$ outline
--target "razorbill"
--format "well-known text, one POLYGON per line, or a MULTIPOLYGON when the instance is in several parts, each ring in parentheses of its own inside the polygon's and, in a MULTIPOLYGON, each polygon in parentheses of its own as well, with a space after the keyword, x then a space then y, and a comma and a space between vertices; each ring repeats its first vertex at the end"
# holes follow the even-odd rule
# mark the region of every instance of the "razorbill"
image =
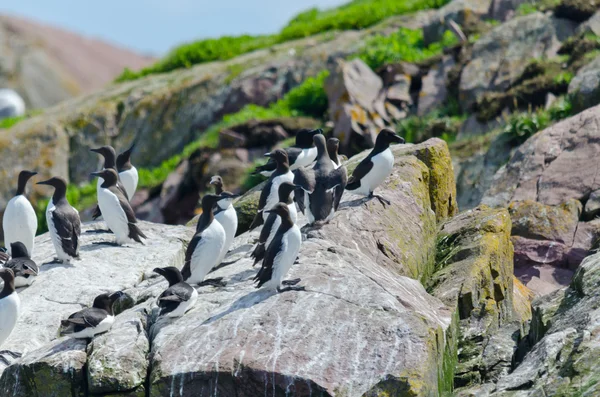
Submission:
POLYGON ((270 153, 264 154, 276 162, 277 166, 276 170, 270 176, 262 190, 259 201, 258 211, 250 227, 252 229, 262 224, 267 219, 267 214, 263 212, 270 209, 279 202, 279 198, 278 189, 280 184, 284 182, 293 183, 294 175, 290 169, 289 165, 287 152, 281 149, 278 149, 270 153))
POLYGON ((302 240, 301 234, 297 225, 295 225, 290 216, 288 206, 283 203, 279 203, 266 212, 277 214, 281 219, 281 223, 271 243, 268 247, 263 260, 261 268, 253 280, 257 282, 256 288, 264 287, 265 289, 274 290, 281 292, 288 290, 303 290, 303 287, 289 287, 285 289, 281 289, 281 284, 290 285, 294 285, 298 283, 300 279, 285 281, 283 279, 297 258, 300 248, 302 240))
MULTIPOLYGON (((90 151, 101 154, 104 159, 104 165, 103 169, 113 169, 118 172, 116 165, 116 152, 114 148, 110 145, 106 145, 99 148, 94 149, 90 149, 90 151)), ((123 193, 126 199, 129 200, 129 196, 123 184, 119 178, 117 181, 117 186, 123 193)), ((94 211, 92 217, 95 220, 102 216, 101 211, 99 204, 94 211)), ((103 183, 104 182, 102 178, 98 178, 97 183, 97 192, 99 192, 103 183)))
POLYGON ((25 196, 25 190, 28 180, 38 172, 24 170, 20 172, 18 179, 18 186, 16 194, 8 203, 4 213, 3 220, 4 242, 10 255, 11 251, 10 243, 18 241, 23 243, 27 249, 28 253, 32 254, 34 247, 34 240, 37 229, 37 218, 34 210, 30 202, 25 196))
POLYGON ((129 149, 118 155, 116 162, 117 171, 118 171, 120 179, 124 187, 126 192, 129 199, 132 199, 136 191, 139 179, 138 172, 135 166, 132 165, 130 161, 131 154, 135 146, 135 141, 129 149))
POLYGON ((186 252, 185 261, 182 271, 183 279, 190 284, 218 284, 221 280, 209 280, 203 282, 205 277, 210 271, 214 267, 219 264, 218 260, 225 244, 226 238, 226 234, 222 225, 214 219, 213 207, 223 197, 209 194, 204 196, 202 200, 202 212, 197 227, 196 233, 188 245, 186 252))
POLYGON ((48 185, 54 187, 54 193, 47 206, 46 213, 46 218, 52 241, 57 255, 54 261, 60 261, 68 264, 71 260, 79 257, 79 253, 81 229, 81 222, 78 211, 70 205, 66 198, 67 182, 62 177, 54 177, 48 180, 39 182, 36 184, 48 185))
MULTIPOLYGON (((0 276, 4 283, 3 289, 0 293, 0 347, 7 340, 16 325, 20 312, 20 299, 15 289, 14 274, 11 269, 4 268, 0 268, 0 276)), ((2 350, 0 353, 0 361, 6 365, 10 365, 4 356, 8 355, 14 358, 20 357, 22 355, 6 350, 2 350)))
POLYGON ((96 335, 110 330, 115 320, 114 316, 113 307, 114 303, 124 294, 120 291, 113 293, 105 293, 95 297, 92 308, 87 308, 70 315, 68 319, 61 321, 61 327, 60 334, 81 339, 92 338, 96 335))
POLYGON ((340 167, 342 163, 342 162, 338 153, 339 149, 339 139, 335 138, 332 137, 327 140, 327 151, 334 167, 334 169, 336 169, 340 167))
POLYGON ((355 169, 347 184, 346 189, 360 195, 368 196, 369 198, 376 197, 383 204, 390 204, 389 200, 372 193, 392 172, 394 164, 394 156, 389 146, 392 143, 405 143, 404 139, 396 134, 395 132, 389 129, 383 129, 377 136, 374 148, 359 164, 355 169))
MULTIPOLYGON (((313 141, 313 135, 324 133, 321 129, 312 130, 304 129, 297 132, 295 145, 284 149, 288 155, 289 166, 291 170, 307 166, 314 162, 317 155, 317 150, 314 146, 313 141)), ((257 167, 253 173, 254 174, 260 173, 262 176, 268 177, 277 169, 277 163, 270 159, 265 165, 257 167)))
POLYGON ((317 161, 315 165, 312 169, 298 169, 294 171, 294 183, 302 188, 304 192, 303 197, 298 197, 297 201, 301 210, 305 209, 305 213, 309 224, 319 221, 327 221, 331 220, 339 205, 347 180, 347 172, 345 167, 340 167, 335 169, 329 156, 324 135, 316 135, 314 138, 315 144, 318 150, 317 161))
MULTIPOLYGON (((137 220, 133 211, 123 191, 117 187, 118 175, 116 171, 112 168, 108 168, 101 171, 92 173, 91 175, 100 177, 104 180, 98 191, 98 203, 108 228, 115 234, 116 240, 116 245, 121 245, 133 242, 143 243, 141 238, 147 238, 136 224, 137 220)), ((107 244, 112 245, 113 243, 100 242, 99 244, 107 244)))
POLYGON ((160 309, 159 316, 180 317, 193 307, 196 302, 198 295, 197 291, 184 281, 181 272, 175 267, 165 267, 163 268, 154 268, 154 272, 163 276, 169 282, 169 287, 158 297, 157 302, 160 309))
POLYGON ((3 267, 11 269, 13 271, 15 278, 15 287, 19 288, 31 285, 38 274, 39 269, 37 265, 30 257, 25 246, 22 242, 13 242, 11 244, 12 258, 4 263, 3 267))
MULTIPOLYGON (((270 244, 274 237, 281 223, 280 217, 275 213, 270 213, 262 228, 257 245, 251 255, 254 260, 254 266, 263 259, 266 249, 270 244)), ((279 202, 287 205, 291 219, 294 224, 297 222, 297 214, 296 207, 293 200, 294 195, 293 193, 297 186, 288 182, 283 182, 279 187, 278 193, 279 195, 279 202)))
POLYGON ((226 237, 225 243, 218 259, 217 264, 220 264, 229 250, 237 231, 238 220, 236 211, 232 204, 234 199, 239 196, 223 190, 223 182, 221 176, 212 176, 210 184, 215 185, 215 193, 221 196, 217 203, 214 213, 215 219, 221 224, 225 231, 226 237))

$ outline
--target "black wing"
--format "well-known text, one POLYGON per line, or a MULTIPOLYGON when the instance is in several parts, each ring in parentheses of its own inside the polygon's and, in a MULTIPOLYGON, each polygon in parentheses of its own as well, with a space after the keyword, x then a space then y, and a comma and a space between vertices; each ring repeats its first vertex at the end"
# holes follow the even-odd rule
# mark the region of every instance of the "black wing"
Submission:
POLYGON ((294 147, 290 147, 285 149, 288 155, 288 159, 289 163, 290 166, 294 164, 299 156, 302 152, 303 149, 294 147))
POLYGON ((349 179, 346 188, 348 190, 353 190, 357 189, 361 186, 360 183, 361 179, 369 173, 373 167, 373 163, 370 156, 366 157, 368 158, 363 159, 355 169, 352 175, 349 179))
POLYGON ((98 326, 108 315, 108 314, 105 310, 96 308, 87 308, 73 314, 66 320, 62 322, 63 326, 67 326, 72 325, 74 326, 73 332, 78 332, 82 331, 87 328, 93 328, 98 326))
POLYGON ((191 297, 193 292, 193 288, 189 284, 185 283, 179 283, 170 287, 161 294, 158 299, 158 305, 161 309, 159 314, 162 315, 171 312, 177 308, 181 302, 187 302, 191 297))
POLYGON ((125 193, 121 189, 113 187, 110 188, 111 192, 115 194, 119 201, 121 207, 124 211, 126 215, 128 223, 129 231, 129 237, 135 241, 143 244, 143 243, 140 237, 147 238, 146 236, 139 228, 136 224, 137 220, 125 193))
POLYGON ((274 213, 270 213, 262 229, 260 234, 258 243, 251 255, 252 258, 254 258, 254 265, 264 258, 266 248, 265 245, 271 232, 274 223, 278 216, 274 213))
POLYGON ((272 175, 271 175, 261 192, 258 209, 260 211, 264 208, 266 204, 273 185, 273 180, 274 176, 272 175))
POLYGON ((188 245, 186 252, 184 265, 181 271, 184 280, 187 280, 191 275, 191 260, 194 252, 196 248, 201 242, 202 238, 200 232, 197 232, 194 236, 188 245))
POLYGON ((256 288, 260 288, 262 285, 271 280, 273 272, 273 268, 275 260, 277 255, 280 251, 282 247, 282 240, 283 234, 278 232, 267 249, 265 257, 262 264, 261 268, 257 274, 254 278, 254 281, 258 282, 256 288))
POLYGON ((76 210, 69 206, 59 206, 52 213, 52 219, 60 240, 63 251, 71 257, 76 258, 79 256, 79 237, 81 233, 81 223, 79 215, 76 210))
POLYGON ((348 182, 347 171, 344 166, 340 166, 330 174, 330 183, 334 189, 334 208, 336 212, 338 208, 342 196, 348 182))
POLYGON ((270 159, 266 164, 262 166, 256 167, 255 171, 252 172, 254 175, 264 171, 268 171, 271 172, 275 171, 276 167, 276 162, 270 159))
POLYGON ((24 271, 28 268, 33 271, 37 274, 39 270, 37 264, 32 260, 28 258, 13 258, 3 265, 5 268, 9 268, 14 271, 15 276, 19 276, 27 278, 29 275, 24 274, 24 271))
POLYGON ((312 169, 304 168, 300 168, 293 171, 294 176, 293 183, 309 193, 313 192, 316 186, 316 178, 315 173, 312 169))

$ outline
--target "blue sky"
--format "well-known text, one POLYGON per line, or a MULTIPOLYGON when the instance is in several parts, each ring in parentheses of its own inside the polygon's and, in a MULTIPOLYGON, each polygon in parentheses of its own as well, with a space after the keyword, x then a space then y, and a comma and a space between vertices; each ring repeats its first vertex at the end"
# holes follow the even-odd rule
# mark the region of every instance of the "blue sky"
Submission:
POLYGON ((248 33, 253 34, 263 34, 277 31, 298 12, 312 7, 327 8, 347 2, 347 0, 108 0, 101 1, 74 0, 1 0, 0 5, 0 13, 12 14, 33 19, 87 35, 101 38, 141 52, 161 55, 177 44, 199 38, 248 33))

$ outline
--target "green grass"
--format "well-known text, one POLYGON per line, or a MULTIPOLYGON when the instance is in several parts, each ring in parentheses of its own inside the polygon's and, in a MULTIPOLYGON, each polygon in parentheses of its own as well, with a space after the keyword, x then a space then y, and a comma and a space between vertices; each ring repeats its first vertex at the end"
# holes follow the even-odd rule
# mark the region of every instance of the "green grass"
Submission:
POLYGON ((120 82, 134 80, 151 74, 164 73, 183 68, 189 68, 194 65, 214 61, 222 61, 231 59, 242 54, 292 40, 310 36, 320 33, 338 30, 351 30, 367 28, 391 16, 405 14, 425 9, 436 8, 446 4, 447 0, 354 0, 339 7, 327 10, 311 9, 296 16, 278 33, 273 35, 257 36, 244 35, 235 37, 227 36, 215 39, 206 39, 184 44, 175 48, 164 57, 153 65, 138 71, 125 69, 115 81, 120 82))
POLYGON ((411 116, 400 122, 397 127, 397 131, 408 143, 419 143, 433 137, 437 137, 442 139, 449 143, 454 141, 462 123, 463 123, 467 116, 461 112, 458 101, 449 98, 445 105, 431 112, 424 116, 411 116))
POLYGON ((397 32, 387 36, 376 36, 367 41, 363 49, 358 56, 362 60, 374 70, 385 64, 401 61, 416 63, 430 58, 441 54, 444 48, 458 43, 456 36, 449 31, 445 32, 441 41, 428 46, 424 46, 422 30, 413 30, 405 28, 400 28, 397 32))
POLYGON ((26 119, 28 117, 26 116, 18 116, 16 117, 11 117, 0 119, 0 129, 6 129, 10 128, 15 125, 21 121, 26 119))

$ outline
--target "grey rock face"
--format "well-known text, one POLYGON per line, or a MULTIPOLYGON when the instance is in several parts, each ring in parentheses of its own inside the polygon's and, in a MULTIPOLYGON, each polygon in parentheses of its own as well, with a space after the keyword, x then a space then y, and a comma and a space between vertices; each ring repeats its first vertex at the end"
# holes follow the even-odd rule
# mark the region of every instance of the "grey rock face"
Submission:
POLYGON ((569 93, 572 97, 573 106, 576 111, 581 111, 596 105, 600 103, 600 56, 595 58, 592 62, 580 69, 569 85, 569 93))
POLYGON ((439 64, 432 68, 422 80, 422 85, 421 92, 419 95, 417 114, 422 116, 428 113, 437 107, 441 106, 447 98, 446 82, 448 73, 455 63, 452 57, 446 56, 439 64))
POLYGON ((445 30, 447 30, 449 21, 452 21, 461 26, 474 21, 487 14, 490 7, 491 0, 454 0, 439 9, 437 13, 423 29, 424 37, 424 41, 426 45, 430 44, 434 42, 440 41, 445 30))

